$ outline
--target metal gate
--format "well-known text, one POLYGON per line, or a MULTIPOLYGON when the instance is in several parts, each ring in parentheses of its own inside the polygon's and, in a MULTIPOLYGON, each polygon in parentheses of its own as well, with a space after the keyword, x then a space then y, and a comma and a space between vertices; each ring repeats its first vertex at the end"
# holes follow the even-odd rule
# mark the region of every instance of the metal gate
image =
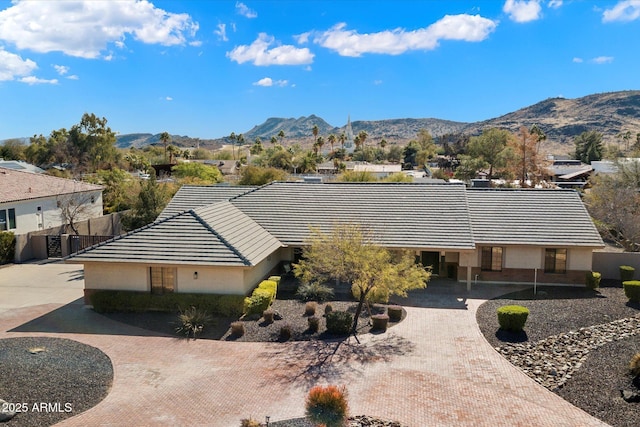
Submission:
POLYGON ((58 258, 62 257, 61 236, 57 235, 47 235, 47 258, 58 258))
POLYGON ((71 253, 76 253, 82 250, 97 244, 108 240, 113 238, 113 236, 87 235, 70 235, 70 247, 71 253))

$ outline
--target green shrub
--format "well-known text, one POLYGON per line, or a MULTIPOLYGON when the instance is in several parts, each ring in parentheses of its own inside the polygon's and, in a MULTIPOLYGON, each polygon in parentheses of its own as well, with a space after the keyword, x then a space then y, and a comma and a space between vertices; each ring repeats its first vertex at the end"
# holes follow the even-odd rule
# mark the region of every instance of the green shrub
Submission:
POLYGON ((632 375, 636 376, 640 375, 640 353, 636 353, 632 358, 629 365, 632 375))
POLYGON ((331 385, 325 387, 321 386, 315 386, 310 390, 305 403, 305 413, 312 421, 318 424, 323 424, 329 427, 335 427, 344 426, 348 416, 347 392, 344 387, 341 388, 331 385))
MULTIPOLYGON (((384 288, 379 288, 375 287, 366 295, 366 301, 373 303, 387 303, 389 300, 389 294, 388 289, 384 288)), ((359 301, 360 297, 360 289, 357 285, 353 285, 351 290, 354 298, 359 301)))
POLYGON ((500 306, 497 310, 499 324, 501 329, 517 332, 522 331, 526 322, 529 312, 529 310, 525 307, 517 305, 500 306))
POLYGON ((310 332, 314 333, 318 331, 319 329, 320 320, 317 316, 312 316, 307 319, 308 321, 308 328, 310 332))
POLYGON ((249 419, 242 419, 241 422, 241 426, 239 427, 262 427, 262 424, 252 418, 247 418, 249 419))
POLYGON ((601 274, 597 272, 595 272, 589 271, 591 272, 586 272, 586 287, 590 289, 595 289, 599 288, 601 280, 601 274))
POLYGON ((622 282, 628 281, 632 281, 634 276, 635 270, 632 266, 622 265, 623 266, 619 266, 620 276, 622 282))
POLYGON ((257 314, 261 315, 264 311, 268 309, 271 304, 272 300, 272 293, 268 290, 256 288, 250 297, 246 297, 244 301, 244 306, 243 313, 246 315, 252 315, 257 314))
POLYGON ((239 295, 204 294, 184 293, 172 293, 159 295, 146 292, 124 291, 111 291, 106 290, 94 292, 90 299, 95 311, 100 313, 109 312, 143 312, 151 310, 169 312, 179 312, 181 307, 194 307, 212 314, 227 317, 236 317, 242 314, 244 297, 239 295))
POLYGON ((297 293, 298 297, 303 301, 314 301, 321 302, 329 300, 333 298, 334 294, 333 290, 329 287, 318 283, 310 283, 306 284, 303 284, 298 288, 297 293))
POLYGON ((13 262, 15 258, 15 250, 16 240, 15 236, 13 232, 5 231, 0 231, 0 264, 4 264, 13 262))
POLYGON ((279 284, 280 286, 281 276, 271 276, 266 280, 270 281, 274 281, 279 287, 279 284))
POLYGON ((382 331, 386 331, 388 324, 389 320, 389 316, 385 314, 377 314, 371 316, 372 322, 372 329, 375 330, 382 331))
POLYGON ((278 282, 271 280, 263 280, 258 286, 257 288, 260 289, 266 290, 272 293, 272 299, 275 299, 277 294, 277 290, 278 282))
POLYGON ((387 307, 387 313, 391 322, 399 322, 402 318, 402 307, 397 305, 391 305, 387 307))
POLYGON ((190 308, 179 314, 178 318, 180 326, 176 327, 176 333, 185 335, 187 339, 191 337, 195 340, 202 331, 206 325, 212 321, 212 316, 205 311, 192 306, 190 308))
POLYGON ((624 281, 623 284, 624 291, 627 298, 631 301, 636 302, 640 302, 640 281, 624 281))
POLYGON ((344 311, 340 311, 336 310, 331 312, 326 315, 326 326, 328 332, 337 335, 345 335, 350 333, 352 327, 353 321, 353 317, 351 313, 344 311))
POLYGON ((265 323, 273 323, 274 319, 275 311, 271 309, 268 309, 264 311, 262 315, 263 318, 265 323))
POLYGON ((307 301, 305 305, 305 315, 307 316, 311 316, 315 314, 317 307, 317 303, 314 301, 307 301))

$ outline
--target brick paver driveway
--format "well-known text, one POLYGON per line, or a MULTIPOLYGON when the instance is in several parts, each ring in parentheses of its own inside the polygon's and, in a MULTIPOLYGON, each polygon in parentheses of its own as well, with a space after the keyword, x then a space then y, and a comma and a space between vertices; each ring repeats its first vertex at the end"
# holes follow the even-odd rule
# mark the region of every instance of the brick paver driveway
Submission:
MULTIPOLYGON (((293 343, 240 343, 202 340, 188 342, 148 332, 109 320, 83 307, 80 301, 65 305, 58 303, 20 306, 0 312, 0 338, 31 335, 41 335, 70 338, 99 348, 110 357, 114 366, 114 384, 108 396, 97 406, 62 422, 60 426, 159 426, 238 426, 241 418, 252 417, 262 420, 268 414, 272 421, 300 417, 304 415, 304 397, 314 384, 345 384, 348 390, 351 412, 397 420, 408 426, 601 426, 605 425, 537 384, 499 356, 483 338, 475 322, 475 310, 485 299, 507 290, 486 286, 475 289, 464 299, 463 287, 451 284, 447 293, 441 285, 414 294, 407 303, 407 319, 384 334, 364 336, 361 344, 350 341, 339 344, 319 342, 293 343)), ((4 282, 11 267, 0 270, 0 289, 4 282)), ((51 280, 46 266, 39 266, 44 280, 51 280)))

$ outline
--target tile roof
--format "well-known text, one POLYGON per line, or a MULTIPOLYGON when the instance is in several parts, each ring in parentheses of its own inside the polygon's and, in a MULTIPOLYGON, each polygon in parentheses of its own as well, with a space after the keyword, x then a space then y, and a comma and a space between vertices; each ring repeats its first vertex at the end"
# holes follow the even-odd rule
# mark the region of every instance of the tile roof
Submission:
POLYGON ((39 174, 4 168, 0 168, 0 203, 12 202, 75 193, 102 190, 101 186, 95 185, 73 180, 56 177, 44 174, 39 174))
POLYGON ((337 222, 358 222, 370 229, 380 244, 389 247, 416 248, 425 247, 448 249, 474 249, 474 244, 470 225, 464 185, 452 184, 331 183, 322 184, 276 182, 231 199, 231 202, 286 245, 301 245, 309 236, 309 226, 314 225, 327 232, 337 222))
POLYGON ((187 211, 157 222, 114 239, 87 249, 69 258, 73 261, 83 262, 94 261, 204 265, 237 266, 251 266, 257 264, 282 245, 264 229, 228 202, 221 202, 203 208, 187 211))
POLYGON ((233 186, 225 185, 203 186, 192 186, 186 185, 181 187, 159 216, 158 220, 168 218, 178 213, 186 211, 228 199, 254 189, 258 187, 252 186, 233 186))
POLYGON ((529 245, 602 247, 604 244, 577 192, 570 190, 510 189, 469 189, 467 192, 471 222, 475 241, 481 243, 529 245))

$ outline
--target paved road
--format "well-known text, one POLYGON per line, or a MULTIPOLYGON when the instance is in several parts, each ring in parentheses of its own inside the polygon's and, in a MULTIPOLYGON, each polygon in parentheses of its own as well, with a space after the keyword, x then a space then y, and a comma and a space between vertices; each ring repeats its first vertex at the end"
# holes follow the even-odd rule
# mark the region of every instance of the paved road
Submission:
MULTIPOLYGON (((110 357, 114 366, 114 384, 108 396, 94 408, 61 422, 60 426, 99 426, 239 426, 239 419, 251 416, 263 420, 267 414, 273 421, 304 416, 304 395, 315 384, 344 384, 348 390, 352 414, 367 414, 397 420, 407 426, 601 426, 605 425, 537 384, 499 356, 483 338, 475 321, 475 311, 484 300, 507 289, 494 287, 479 287, 466 296, 457 285, 447 291, 435 286, 414 294, 407 302, 407 319, 384 334, 366 336, 359 345, 349 341, 341 344, 318 342, 296 343, 239 343, 201 340, 189 342, 155 334, 108 320, 77 303, 65 305, 45 299, 46 304, 36 305, 38 292, 29 294, 28 299, 14 298, 15 307, 0 313, 0 338, 39 335, 70 338, 99 348, 110 357)), ((1 269, 3 288, 9 275, 30 275, 28 282, 37 289, 57 289, 72 302, 81 280, 73 281, 75 265, 65 272, 57 265, 18 266, 1 269), (32 283, 39 278, 48 285, 38 287, 32 283)))

